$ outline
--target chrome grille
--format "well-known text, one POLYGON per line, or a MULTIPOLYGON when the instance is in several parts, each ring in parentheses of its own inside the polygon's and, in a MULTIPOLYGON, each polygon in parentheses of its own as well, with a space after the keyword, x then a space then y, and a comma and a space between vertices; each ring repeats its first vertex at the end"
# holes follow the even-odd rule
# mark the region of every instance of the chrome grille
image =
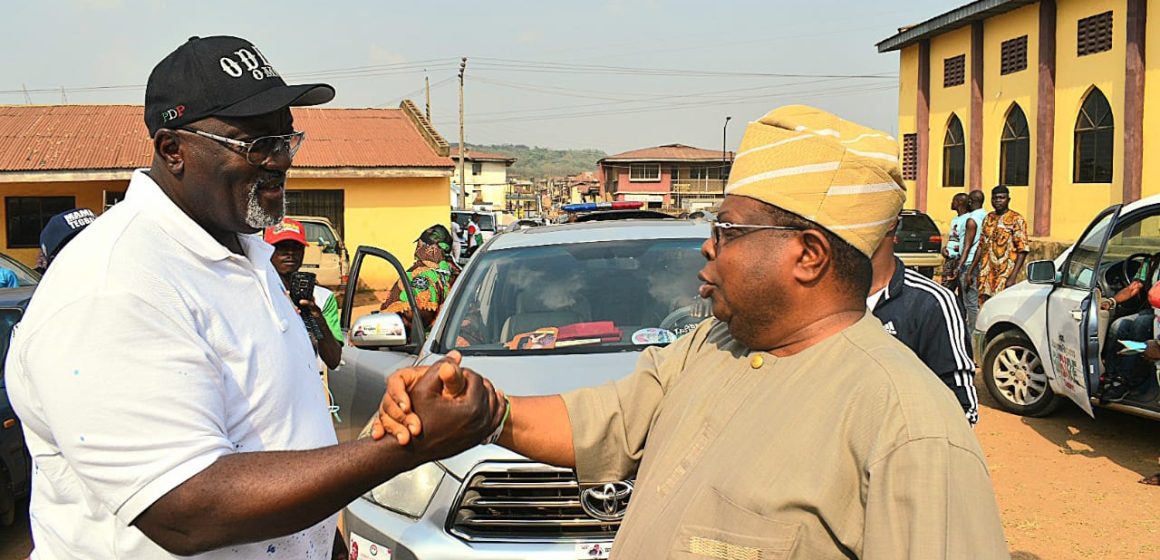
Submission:
POLYGON ((613 539, 620 523, 601 521, 588 515, 581 506, 579 486, 573 471, 544 466, 490 464, 482 466, 469 475, 448 524, 452 533, 469 540, 502 540, 613 539))

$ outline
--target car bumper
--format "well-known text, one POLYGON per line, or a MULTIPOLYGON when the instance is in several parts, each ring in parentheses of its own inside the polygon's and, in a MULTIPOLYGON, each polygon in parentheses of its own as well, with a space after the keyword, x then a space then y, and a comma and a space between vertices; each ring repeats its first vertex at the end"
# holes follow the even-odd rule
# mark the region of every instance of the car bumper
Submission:
POLYGON ((983 356, 983 345, 985 341, 985 332, 977 329, 972 331, 972 348, 974 361, 977 366, 981 367, 983 356))
POLYGON ((940 253, 901 253, 897 255, 906 267, 938 267, 942 266, 943 258, 940 253))
MULTIPOLYGON (((450 505, 454 503, 461 482, 450 476, 444 476, 426 512, 418 520, 394 512, 362 498, 355 500, 344 511, 344 537, 350 547, 352 539, 359 544, 358 559, 370 559, 389 558, 393 560, 509 560, 515 558, 532 558, 548 560, 577 560, 583 558, 598 558, 581 552, 580 547, 597 543, 604 547, 612 545, 609 541, 531 542, 471 542, 450 534, 445 526, 450 505), (378 555, 370 555, 372 545, 378 551, 378 555), (384 553, 383 549, 390 550, 389 555, 384 553)), ((356 558, 352 549, 350 558, 356 558)))

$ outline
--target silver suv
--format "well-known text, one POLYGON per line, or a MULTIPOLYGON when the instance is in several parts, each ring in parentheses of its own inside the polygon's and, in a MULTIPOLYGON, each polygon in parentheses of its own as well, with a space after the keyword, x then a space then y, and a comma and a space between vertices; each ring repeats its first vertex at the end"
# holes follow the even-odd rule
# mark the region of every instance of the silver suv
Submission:
MULTIPOLYGON (((404 365, 433 363, 454 347, 463 353, 463 364, 480 372, 509 394, 550 394, 612 381, 632 372, 639 353, 648 346, 669 344, 708 316, 708 303, 697 297, 697 273, 704 262, 699 248, 710 232, 705 222, 628 220, 552 226, 521 230, 493 238, 462 273, 427 337, 419 324, 404 336, 401 320, 393 314, 371 313, 355 318, 344 354, 345 364, 330 375, 331 390, 345 422, 338 424, 341 439, 355 438, 377 408, 383 390, 384 374, 404 365)), ((430 463, 387 482, 350 504, 344 514, 344 528, 353 556, 375 558, 371 551, 391 550, 394 558, 439 559, 490 558, 606 558, 631 494, 632 480, 582 489, 572 471, 544 465, 497 446, 479 446, 442 462, 430 463)), ((351 287, 371 260, 393 258, 383 251, 360 247, 353 262, 351 287)), ((342 318, 348 326, 355 309, 378 309, 365 300, 348 302, 342 318)))

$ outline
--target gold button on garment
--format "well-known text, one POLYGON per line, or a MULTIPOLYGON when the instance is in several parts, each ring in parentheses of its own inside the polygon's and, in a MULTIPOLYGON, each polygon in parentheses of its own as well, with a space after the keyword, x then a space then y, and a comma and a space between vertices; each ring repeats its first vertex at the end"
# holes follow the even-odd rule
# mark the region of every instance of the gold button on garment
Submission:
POLYGON ((751 359, 751 367, 754 369, 759 369, 763 366, 764 362, 764 358, 760 354, 754 355, 751 359))

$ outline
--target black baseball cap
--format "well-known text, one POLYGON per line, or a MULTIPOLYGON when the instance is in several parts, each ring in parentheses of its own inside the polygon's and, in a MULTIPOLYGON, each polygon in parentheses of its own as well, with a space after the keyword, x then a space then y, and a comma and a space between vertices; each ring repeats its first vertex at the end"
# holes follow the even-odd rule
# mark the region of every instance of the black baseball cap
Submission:
POLYGON ((199 37, 193 36, 155 66, 148 80, 145 99, 145 122, 151 137, 161 128, 176 128, 210 116, 245 117, 263 115, 289 107, 317 105, 331 101, 335 94, 334 88, 326 84, 287 85, 262 52, 248 40, 229 36, 199 37))

